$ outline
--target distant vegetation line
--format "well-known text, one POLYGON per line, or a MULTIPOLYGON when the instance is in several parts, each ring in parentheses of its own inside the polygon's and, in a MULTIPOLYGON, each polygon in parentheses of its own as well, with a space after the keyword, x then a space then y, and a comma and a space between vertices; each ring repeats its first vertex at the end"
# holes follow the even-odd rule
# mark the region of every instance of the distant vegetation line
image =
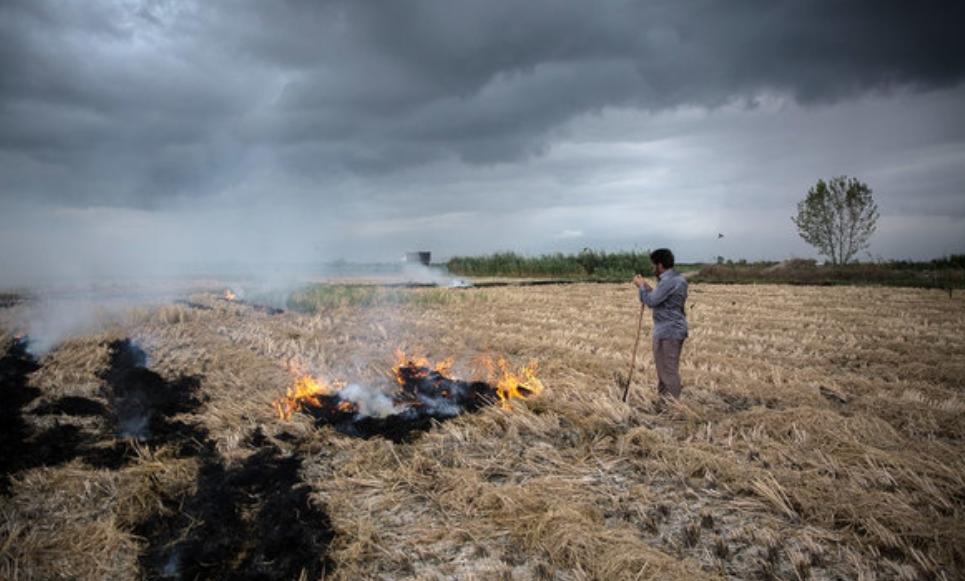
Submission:
MULTIPOLYGON (((715 264, 677 264, 679 271, 701 271, 690 280, 702 282, 735 283, 846 284, 872 284, 940 288, 965 288, 965 254, 958 254, 928 261, 882 261, 836 265, 819 265, 815 260, 801 259, 749 262, 745 260, 734 261, 719 258, 715 264)), ((446 265, 451 273, 458 275, 484 277, 546 277, 617 281, 629 280, 636 272, 648 275, 652 272, 648 251, 611 252, 586 250, 577 254, 556 253, 530 257, 508 252, 468 257, 454 256, 446 265)))
POLYGON ((444 288, 390 288, 374 285, 362 285, 321 283, 308 285, 291 293, 285 306, 291 310, 303 313, 314 313, 333 309, 351 307, 376 307, 399 306, 431 307, 456 303, 477 303, 489 299, 486 295, 451 292, 444 288))
POLYGON ((721 262, 703 267, 691 281, 726 284, 757 283, 819 285, 872 285, 902 287, 953 289, 965 288, 965 254, 924 262, 896 261, 889 262, 855 263, 844 265, 819 265, 813 260, 794 259, 778 263, 721 262))
MULTIPOLYGON (((458 256, 451 258, 446 265, 449 271, 454 274, 468 276, 516 277, 538 277, 589 278, 605 280, 627 280, 637 273, 650 273, 652 269, 649 257, 649 251, 633 251, 611 252, 586 250, 577 254, 556 253, 530 257, 510 252, 468 257, 458 256)), ((679 270, 693 270, 701 265, 679 265, 679 270)))

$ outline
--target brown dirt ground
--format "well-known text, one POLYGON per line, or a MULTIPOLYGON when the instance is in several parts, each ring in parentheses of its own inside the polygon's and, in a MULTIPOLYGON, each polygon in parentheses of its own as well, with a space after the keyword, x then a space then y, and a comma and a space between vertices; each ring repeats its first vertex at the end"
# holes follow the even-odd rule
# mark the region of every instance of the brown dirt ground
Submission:
MULTIPOLYGON (((268 492, 244 480, 257 453, 277 466, 279 455, 298 459, 298 478, 334 536, 312 540, 322 551, 303 565, 302 577, 458 579, 655 579, 732 578, 873 579, 962 578, 965 574, 965 299, 939 291, 879 288, 691 285, 689 312, 692 331, 683 356, 684 398, 661 413, 654 413, 654 372, 647 341, 643 341, 628 405, 620 402, 639 306, 628 285, 578 284, 562 286, 452 290, 452 299, 416 301, 408 306, 340 307, 313 314, 269 314, 203 294, 190 299, 211 309, 177 305, 134 311, 105 331, 67 341, 38 361, 39 369, 15 367, 10 327, 0 337, 0 354, 8 353, 4 390, 20 389, 22 432, 7 436, 32 458, 9 458, 9 486, 0 493, 0 578, 13 579, 154 577, 144 555, 156 548, 144 523, 154 516, 177 524, 180 511, 194 511, 211 467, 241 476, 231 482, 246 508, 233 517, 246 527, 265 526, 259 507, 268 492), (495 406, 443 423, 409 443, 349 438, 299 415, 285 423, 274 416, 271 404, 291 383, 290 362, 308 366, 326 377, 373 383, 384 381, 394 348, 419 349, 432 359, 453 355, 464 371, 478 354, 498 354, 520 364, 536 358, 546 390, 539 398, 517 403, 508 411, 495 406), (190 425, 198 453, 185 452, 187 442, 118 443, 106 417, 57 408, 90 400, 108 409, 112 341, 129 337, 144 350, 159 385, 196 380, 199 406, 165 419, 166 425, 190 425), (49 442, 63 433, 84 445, 65 450, 49 442), (122 461, 107 451, 124 448, 122 461)), ((251 554, 274 554, 248 539, 218 571, 236 571, 251 554)))

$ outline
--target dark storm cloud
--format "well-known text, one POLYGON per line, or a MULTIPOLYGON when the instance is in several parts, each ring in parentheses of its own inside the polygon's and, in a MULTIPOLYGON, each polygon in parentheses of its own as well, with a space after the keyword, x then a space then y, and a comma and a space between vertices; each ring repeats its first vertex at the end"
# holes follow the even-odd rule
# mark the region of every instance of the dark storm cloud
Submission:
POLYGON ((62 203, 152 206, 167 198, 212 194, 242 183, 254 169, 277 168, 288 182, 304 182, 341 175, 372 175, 452 157, 476 165, 538 157, 553 143, 556 128, 574 116, 615 106, 657 110, 684 105, 715 106, 768 93, 783 93, 805 104, 830 103, 897 87, 922 90, 959 84, 965 71, 965 60, 958 29, 965 13, 960 3, 858 2, 586 2, 582 1, 288 2, 195 3, 174 1, 103 3, 24 0, 0 6, 0 169, 4 198, 29 196, 62 203))
POLYGON ((191 56, 200 53, 201 39, 172 37, 144 11, 129 11, 93 3, 27 2, 4 4, 0 10, 0 56, 3 72, 0 84, 0 170, 5 177, 4 195, 30 196, 82 203, 151 205, 158 197, 181 194, 225 180, 238 162, 238 145, 231 137, 231 122, 248 108, 241 84, 228 77, 214 78, 215 63, 191 56))

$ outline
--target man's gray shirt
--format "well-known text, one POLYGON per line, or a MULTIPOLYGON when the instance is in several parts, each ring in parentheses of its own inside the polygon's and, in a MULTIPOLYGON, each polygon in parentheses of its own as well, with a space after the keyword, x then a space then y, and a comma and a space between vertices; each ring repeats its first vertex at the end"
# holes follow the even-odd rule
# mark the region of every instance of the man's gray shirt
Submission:
POLYGON ((685 305, 688 294, 688 282, 680 273, 670 268, 659 276, 657 285, 651 292, 643 288, 639 289, 640 300, 647 306, 651 308, 653 315, 653 330, 652 335, 654 339, 669 339, 684 340, 688 335, 688 326, 684 310, 685 305))

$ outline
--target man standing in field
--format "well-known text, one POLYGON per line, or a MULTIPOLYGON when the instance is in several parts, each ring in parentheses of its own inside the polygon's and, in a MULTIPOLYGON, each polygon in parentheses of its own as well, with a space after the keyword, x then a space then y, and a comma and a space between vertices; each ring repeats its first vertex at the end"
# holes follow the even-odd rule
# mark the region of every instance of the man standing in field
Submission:
POLYGON ((686 279, 674 269, 674 257, 670 249, 657 249, 649 255, 658 280, 656 288, 651 287, 640 274, 635 275, 633 282, 638 288, 640 301, 652 310, 653 316, 653 327, 652 334, 654 359, 658 378, 657 391, 661 398, 679 398, 682 387, 679 372, 679 362, 683 344, 688 335, 688 326, 684 309, 688 293, 688 284, 686 279))

